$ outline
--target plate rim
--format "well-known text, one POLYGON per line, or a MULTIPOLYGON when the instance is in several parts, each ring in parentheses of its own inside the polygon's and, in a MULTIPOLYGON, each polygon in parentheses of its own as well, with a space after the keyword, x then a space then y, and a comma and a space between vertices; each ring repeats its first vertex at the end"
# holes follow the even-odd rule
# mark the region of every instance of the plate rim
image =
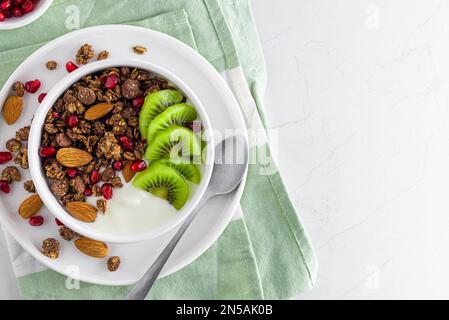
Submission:
MULTIPOLYGON (((62 35, 50 41, 42 46, 30 55, 17 67, 4 84, 0 91, 0 99, 7 93, 16 75, 22 67, 25 64, 43 51, 49 50, 68 38, 76 36, 80 34, 110 29, 121 29, 131 32, 136 31, 148 33, 166 40, 171 41, 179 47, 194 55, 197 59, 202 60, 202 64, 207 68, 207 73, 213 73, 218 76, 216 81, 220 82, 224 84, 223 89, 233 102, 237 110, 233 117, 234 121, 240 122, 242 133, 246 141, 248 142, 247 128, 242 111, 234 94, 229 86, 217 70, 200 53, 181 41, 167 34, 151 29, 137 26, 118 24, 104 24, 75 30, 62 35)), ((191 249, 191 253, 176 263, 163 269, 159 277, 162 278, 182 269, 190 264, 207 251, 222 234, 225 229, 230 223, 234 216, 244 190, 248 170, 248 166, 241 184, 230 196, 233 198, 229 200, 230 213, 226 215, 224 223, 217 225, 217 232, 206 237, 198 246, 191 249)), ((44 256, 37 250, 35 246, 31 247, 21 239, 16 237, 13 226, 0 214, 0 222, 11 235, 21 246, 24 250, 48 268, 67 277, 73 277, 73 274, 62 267, 52 264, 53 261, 44 256)), ((75 279, 88 283, 109 286, 121 286, 134 284, 136 280, 111 280, 86 278, 82 272, 75 279)), ((4 204, 0 200, 0 209, 5 212, 6 210, 4 204)))

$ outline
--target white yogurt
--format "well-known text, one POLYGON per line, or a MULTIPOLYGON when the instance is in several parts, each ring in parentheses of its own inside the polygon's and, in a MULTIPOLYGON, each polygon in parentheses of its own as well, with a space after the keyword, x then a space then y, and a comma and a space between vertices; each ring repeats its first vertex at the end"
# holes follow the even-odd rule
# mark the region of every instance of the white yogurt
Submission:
POLYGON ((122 188, 118 188, 114 189, 113 198, 107 202, 107 210, 105 214, 98 214, 95 227, 100 230, 124 234, 145 231, 160 225, 167 220, 179 212, 166 200, 156 197, 149 193, 133 187, 131 183, 125 183, 122 188))

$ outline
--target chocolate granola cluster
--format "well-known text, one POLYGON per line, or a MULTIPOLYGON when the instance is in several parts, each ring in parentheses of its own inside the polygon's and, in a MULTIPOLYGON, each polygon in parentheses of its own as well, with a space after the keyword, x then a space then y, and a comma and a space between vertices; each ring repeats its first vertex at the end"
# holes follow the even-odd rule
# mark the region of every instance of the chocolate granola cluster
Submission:
MULTIPOLYGON (((143 97, 149 93, 171 87, 168 82, 147 71, 125 67, 108 69, 94 74, 87 75, 74 84, 60 97, 49 111, 46 118, 41 141, 42 159, 44 170, 50 182, 50 189, 56 197, 63 205, 73 201, 85 201, 86 196, 102 196, 102 188, 99 184, 108 184, 114 188, 118 188, 122 186, 121 178, 116 175, 116 168, 122 168, 128 162, 143 158, 145 142, 140 133, 138 115, 143 102, 143 97), (85 151, 92 155, 93 159, 87 165, 76 168, 67 168, 57 161, 52 151, 50 156, 46 156, 45 148, 52 148, 57 150, 61 148, 77 148, 85 151), (111 111, 101 118, 94 120, 86 120, 85 113, 89 108, 100 103, 108 103, 113 105, 111 111)), ((99 210, 105 212, 106 205, 105 201, 98 201, 99 210)))

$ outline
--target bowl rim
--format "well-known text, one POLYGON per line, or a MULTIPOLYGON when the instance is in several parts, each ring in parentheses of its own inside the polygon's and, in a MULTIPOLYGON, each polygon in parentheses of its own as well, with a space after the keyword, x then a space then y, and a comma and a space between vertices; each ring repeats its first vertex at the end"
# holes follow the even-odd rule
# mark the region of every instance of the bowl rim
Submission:
POLYGON ((0 30, 8 30, 20 28, 29 24, 33 22, 42 16, 48 9, 52 5, 53 0, 40 0, 37 8, 32 12, 22 16, 18 18, 14 17, 8 19, 0 22, 0 30))
POLYGON ((56 199, 50 189, 41 165, 41 159, 38 153, 40 146, 44 122, 48 111, 65 90, 84 76, 108 68, 126 66, 140 68, 160 75, 174 84, 191 100, 201 118, 202 126, 206 132, 211 132, 211 125, 206 110, 199 99, 190 87, 173 73, 167 69, 151 62, 135 59, 108 59, 100 61, 96 61, 80 67, 60 80, 47 94, 37 110, 31 124, 28 145, 28 153, 30 173, 37 191, 48 210, 65 225, 79 234, 96 240, 115 243, 129 243, 153 239, 171 230, 181 223, 196 207, 206 191, 212 172, 214 160, 214 149, 215 145, 213 134, 206 134, 207 143, 206 148, 206 157, 201 181, 185 206, 174 216, 169 218, 163 223, 144 232, 140 231, 132 235, 114 234, 109 232, 94 230, 89 227, 89 223, 78 220, 72 217, 56 199))

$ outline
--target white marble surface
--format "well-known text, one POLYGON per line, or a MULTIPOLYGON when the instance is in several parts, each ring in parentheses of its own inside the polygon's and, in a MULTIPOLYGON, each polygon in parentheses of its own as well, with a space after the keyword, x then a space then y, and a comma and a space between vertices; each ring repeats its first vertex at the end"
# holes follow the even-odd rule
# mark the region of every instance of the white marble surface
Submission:
MULTIPOLYGON (((297 297, 301 299, 392 298, 449 298, 449 144, 449 2, 441 0, 399 0, 393 1, 339 0, 284 0, 280 1, 254 0, 254 11, 268 67, 267 116, 270 128, 277 130, 279 141, 279 163, 286 185, 316 248, 320 266, 316 288, 297 297)), ((0 239, 0 298, 19 297, 4 247, 0 239)))
POLYGON ((287 187, 315 246, 320 265, 316 287, 310 292, 300 295, 300 299, 423 298, 449 298, 449 19, 449 2, 437 0, 398 0, 392 1, 340 0, 285 0, 277 2, 253 1, 255 14, 268 69, 267 116, 271 128, 279 130, 279 165, 287 187))

